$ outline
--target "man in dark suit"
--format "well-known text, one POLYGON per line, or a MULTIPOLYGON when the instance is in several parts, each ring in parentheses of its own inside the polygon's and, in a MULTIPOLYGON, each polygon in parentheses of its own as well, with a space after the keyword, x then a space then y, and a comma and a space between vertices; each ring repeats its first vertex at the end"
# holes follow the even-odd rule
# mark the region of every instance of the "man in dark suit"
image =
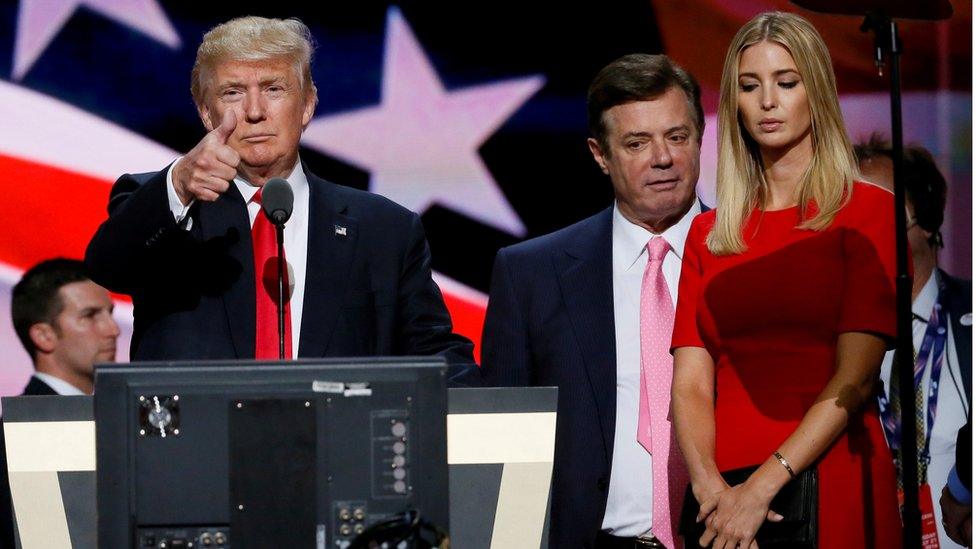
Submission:
POLYGON ((440 292, 431 277, 429 248, 418 216, 380 196, 331 184, 310 173, 299 160, 298 142, 314 111, 318 96, 310 71, 311 47, 309 29, 299 21, 244 17, 219 25, 204 36, 191 77, 191 92, 207 134, 194 149, 157 174, 123 175, 113 188, 109 204, 110 216, 93 237, 85 257, 95 279, 110 289, 133 295, 135 323, 132 350, 133 360, 188 359, 277 358, 279 334, 286 344, 285 357, 404 355, 442 355, 452 364, 473 366, 472 344, 452 331, 452 324, 440 292), (261 210, 262 186, 273 178, 285 178, 294 191, 294 210, 283 231, 288 290, 284 304, 278 304, 274 230, 261 210), (278 333, 277 306, 286 308, 284 334, 278 333))
POLYGON ((666 481, 681 478, 683 467, 677 446, 647 448, 639 441, 638 430, 649 424, 667 437, 671 430, 667 412, 672 364, 668 350, 680 263, 688 228, 701 207, 695 193, 704 120, 697 82, 663 55, 632 55, 616 60, 598 73, 588 92, 588 115, 592 137, 588 143, 596 163, 614 184, 615 204, 598 214, 559 231, 500 250, 496 258, 484 334, 483 375, 488 384, 506 386, 530 385, 559 387, 558 410, 549 539, 551 547, 677 547, 676 520, 686 483, 666 481), (666 341, 658 352, 656 365, 642 358, 641 340, 649 333, 654 330, 666 341), (644 281, 649 277, 665 281, 668 295, 656 304, 649 300, 644 281), (641 385, 656 396, 648 403, 641 385), (658 374, 642 372, 644 367, 659 367, 658 374))
MULTIPOLYGON (((44 261, 29 269, 14 287, 12 293, 11 314, 15 330, 25 349, 31 356, 35 372, 21 394, 27 396, 80 395, 92 394, 94 363, 114 362, 119 328, 112 316, 113 304, 108 292, 90 280, 82 261, 58 258, 44 261)), ((14 547, 13 523, 3 430, 0 424, 0 547, 14 547)))
MULTIPOLYGON (((919 432, 925 435, 919 462, 920 472, 925 472, 933 500, 944 492, 951 467, 955 461, 957 433, 971 415, 970 398, 972 391, 972 296, 971 281, 953 277, 938 267, 938 252, 942 245, 941 229, 947 197, 947 184, 930 153, 922 147, 911 146, 905 148, 904 171, 909 243, 912 251, 913 269, 912 305, 914 349, 925 362, 922 379, 925 411, 923 424, 919 425, 919 432), (928 354, 921 356, 924 341, 928 354)), ((863 177, 888 189, 893 189, 893 167, 891 146, 877 134, 868 141, 855 147, 863 177)), ((940 506, 932 502, 936 515, 940 545, 944 548, 961 547, 956 543, 955 534, 946 531, 940 506)), ((882 399, 882 409, 891 396, 892 360, 890 351, 885 358, 881 373, 886 392, 882 399)), ((894 434, 886 420, 886 434, 891 438, 894 434)))

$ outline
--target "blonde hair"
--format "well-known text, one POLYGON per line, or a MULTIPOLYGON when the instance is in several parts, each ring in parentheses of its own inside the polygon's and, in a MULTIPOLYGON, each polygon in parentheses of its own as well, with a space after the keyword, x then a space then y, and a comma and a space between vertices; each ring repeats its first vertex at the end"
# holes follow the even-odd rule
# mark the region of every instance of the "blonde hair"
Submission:
POLYGON ((214 66, 223 61, 262 61, 277 58, 284 58, 293 64, 302 90, 317 103, 317 90, 311 77, 311 65, 314 43, 309 28, 297 18, 283 19, 272 19, 254 16, 248 16, 233 19, 217 26, 206 33, 199 48, 191 74, 191 93, 196 106, 204 105, 207 84, 214 66))
POLYGON ((733 38, 726 56, 721 83, 718 116, 718 152, 716 221, 706 240, 709 250, 716 255, 728 255, 746 251, 742 228, 752 209, 764 206, 769 197, 768 183, 764 175, 759 147, 742 125, 738 110, 738 70, 741 54, 746 48, 764 41, 776 43, 786 48, 795 62, 806 91, 810 110, 813 157, 799 186, 800 223, 797 228, 817 231, 826 229, 849 197, 858 169, 843 121, 836 90, 836 84, 828 49, 815 28, 805 19, 797 15, 783 12, 767 12, 757 16, 744 25, 733 38), (811 200, 816 204, 816 212, 808 218, 808 205, 811 200))

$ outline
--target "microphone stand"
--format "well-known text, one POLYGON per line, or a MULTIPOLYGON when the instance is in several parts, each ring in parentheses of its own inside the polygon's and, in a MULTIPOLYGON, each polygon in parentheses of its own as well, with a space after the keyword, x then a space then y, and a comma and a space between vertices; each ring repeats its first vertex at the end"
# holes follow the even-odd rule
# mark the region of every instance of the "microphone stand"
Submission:
POLYGON ((285 356, 285 285, 284 240, 283 232, 284 223, 274 222, 275 228, 277 244, 277 268, 278 290, 277 310, 279 345, 279 359, 284 360, 285 356))
POLYGON ((862 32, 872 31, 875 36, 875 58, 880 74, 886 56, 890 69, 890 96, 892 149, 894 177, 896 266, 897 338, 894 361, 899 383, 899 395, 891 395, 891 400, 899 399, 901 403, 901 458, 903 497, 902 513, 903 525, 903 548, 908 549, 921 547, 921 515, 919 501, 918 457, 914 376, 914 347, 912 339, 912 280, 908 273, 908 253, 905 184, 904 180, 900 66, 901 43, 895 21, 886 14, 873 11, 868 13, 861 27, 862 32))

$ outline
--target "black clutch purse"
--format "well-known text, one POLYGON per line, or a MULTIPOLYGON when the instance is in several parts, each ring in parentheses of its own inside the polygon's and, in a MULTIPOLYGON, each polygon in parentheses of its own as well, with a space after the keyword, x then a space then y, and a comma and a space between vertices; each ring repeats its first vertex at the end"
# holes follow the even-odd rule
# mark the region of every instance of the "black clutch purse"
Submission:
MULTIPOLYGON (((818 480, 815 467, 802 472, 782 488, 771 503, 770 508, 785 518, 780 522, 765 521, 754 538, 761 549, 816 549, 818 545, 818 480)), ((685 539, 685 548, 699 547, 698 541, 705 531, 705 523, 695 521, 700 508, 689 484, 685 497, 679 524, 679 532, 685 539)), ((759 466, 753 466, 721 473, 727 484, 734 486, 745 482, 759 466)))

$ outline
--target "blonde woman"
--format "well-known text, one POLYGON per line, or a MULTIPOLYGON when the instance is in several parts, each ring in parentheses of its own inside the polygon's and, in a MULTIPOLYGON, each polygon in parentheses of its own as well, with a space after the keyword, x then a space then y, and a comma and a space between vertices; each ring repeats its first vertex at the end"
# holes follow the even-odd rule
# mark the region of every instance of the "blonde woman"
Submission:
POLYGON ((719 149, 717 209, 696 217, 689 234, 683 263, 673 340, 675 362, 672 399, 678 441, 689 468, 693 492, 705 530, 697 543, 718 548, 757 547, 755 536, 762 525, 784 519, 770 503, 795 476, 816 471, 813 545, 826 548, 900 548, 900 535, 894 469, 871 397, 887 343, 895 334, 893 196, 886 190, 858 181, 855 159, 843 125, 828 51, 819 34, 803 17, 777 11, 757 16, 738 31, 726 55, 718 117, 719 149), (738 483, 724 480, 722 472, 756 466, 738 483))

